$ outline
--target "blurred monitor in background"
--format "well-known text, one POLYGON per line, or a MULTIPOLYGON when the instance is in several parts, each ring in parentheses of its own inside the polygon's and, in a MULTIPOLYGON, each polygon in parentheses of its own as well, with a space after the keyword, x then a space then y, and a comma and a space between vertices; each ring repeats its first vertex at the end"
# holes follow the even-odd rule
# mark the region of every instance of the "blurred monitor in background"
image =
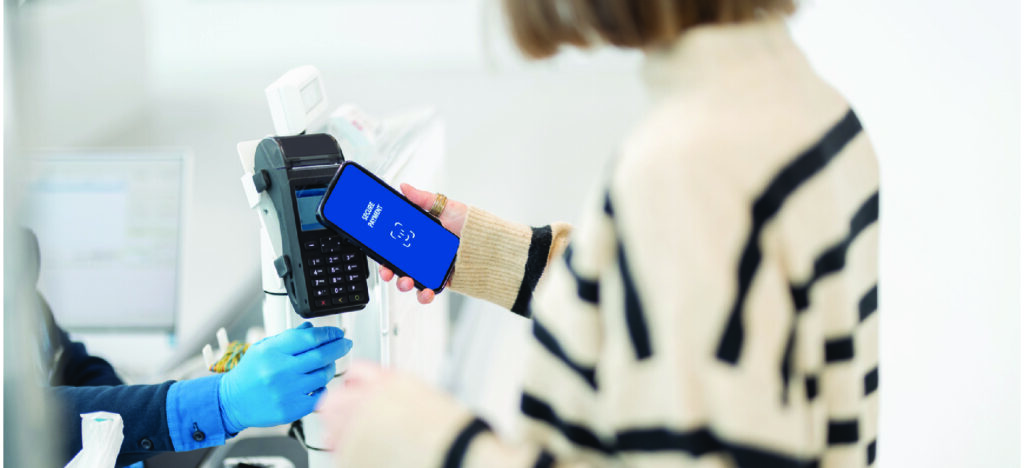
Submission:
POLYGON ((59 324, 69 330, 97 331, 130 329, 173 332, 178 289, 187 155, 185 151, 127 150, 89 150, 47 151, 32 155, 26 197, 26 224, 39 238, 41 253, 40 291, 49 303, 59 324))

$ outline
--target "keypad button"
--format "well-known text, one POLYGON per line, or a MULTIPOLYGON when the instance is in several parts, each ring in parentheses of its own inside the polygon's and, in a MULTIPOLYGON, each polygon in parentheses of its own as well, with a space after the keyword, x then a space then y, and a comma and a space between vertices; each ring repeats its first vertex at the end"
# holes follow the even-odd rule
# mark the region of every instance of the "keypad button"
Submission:
POLYGON ((313 287, 315 288, 319 288, 323 287, 327 285, 327 280, 323 278, 316 278, 311 281, 313 287))
POLYGON ((336 296, 340 295, 344 295, 347 292, 351 292, 346 288, 348 287, 341 286, 331 287, 331 293, 336 296))
POLYGON ((341 256, 337 255, 333 255, 331 256, 327 256, 326 258, 326 262, 328 265, 337 264, 341 262, 341 256))
POLYGON ((312 267, 321 266, 324 262, 323 258, 317 257, 312 257, 314 258, 309 258, 307 263, 312 267))
POLYGON ((352 294, 348 296, 348 300, 351 302, 357 302, 355 303, 361 302, 365 300, 365 295, 364 295, 360 293, 355 293, 357 294, 352 294))
POLYGON ((345 278, 341 277, 331 277, 330 280, 331 285, 339 285, 343 283, 345 278))
POLYGON ((316 277, 324 276, 326 271, 322 268, 314 268, 310 270, 310 272, 311 276, 316 277))
POLYGON ((306 241, 303 243, 305 251, 306 250, 315 250, 319 248, 320 246, 319 242, 315 240, 309 240, 311 241, 306 241))
POLYGON ((348 282, 356 282, 361 280, 361 279, 360 275, 356 274, 351 274, 353 275, 349 275, 346 277, 348 282))
POLYGON ((347 253, 343 255, 344 261, 348 262, 352 262, 353 261, 357 258, 357 254, 353 253, 347 253))
POLYGON ((329 296, 328 295, 328 290, 326 289, 318 289, 314 290, 314 296, 318 298, 325 297, 329 296))
POLYGON ((348 303, 348 302, 347 298, 342 296, 343 297, 336 297, 332 299, 332 303, 335 305, 344 305, 348 303))
POLYGON ((330 266, 329 269, 330 274, 335 275, 344 273, 344 268, 341 266, 330 266))
POLYGON ((349 284, 344 287, 345 291, 350 292, 356 292, 360 290, 361 289, 360 285, 356 284, 349 284))
POLYGON ((322 299, 317 299, 313 301, 314 306, 317 307, 321 308, 330 306, 331 302, 331 299, 327 299, 326 298, 322 299))
POLYGON ((325 245, 320 249, 324 253, 334 253, 339 251, 341 247, 337 246, 325 245))
POLYGON ((357 272, 359 268, 360 267, 356 264, 346 264, 345 267, 346 272, 357 272))

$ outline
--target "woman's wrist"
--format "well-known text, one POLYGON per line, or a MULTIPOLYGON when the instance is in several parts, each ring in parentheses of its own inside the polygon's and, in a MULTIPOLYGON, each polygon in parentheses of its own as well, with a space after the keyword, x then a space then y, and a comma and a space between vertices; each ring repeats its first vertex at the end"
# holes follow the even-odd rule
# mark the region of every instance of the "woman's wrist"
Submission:
POLYGON ((451 282, 451 288, 464 294, 490 301, 507 308, 512 307, 519 289, 532 236, 532 229, 526 225, 507 221, 477 207, 468 207, 462 232, 461 241, 451 282))

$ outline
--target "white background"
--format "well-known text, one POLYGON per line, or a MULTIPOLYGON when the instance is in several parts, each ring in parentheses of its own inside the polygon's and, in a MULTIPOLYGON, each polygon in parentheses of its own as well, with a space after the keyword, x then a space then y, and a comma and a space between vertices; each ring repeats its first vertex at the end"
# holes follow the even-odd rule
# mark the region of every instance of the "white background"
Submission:
MULTIPOLYGON (((583 192, 647 102, 636 72, 641 58, 635 53, 572 54, 541 64, 524 64, 510 51, 490 0, 335 1, 70 0, 38 3, 31 11, 19 65, 24 74, 18 90, 32 106, 20 116, 28 145, 183 145, 194 149, 196 173, 188 227, 179 333, 194 332, 208 316, 239 301, 234 295, 253 285, 257 263, 256 220, 244 205, 234 144, 272 131, 261 88, 290 67, 310 63, 322 68, 332 103, 356 102, 373 114, 385 114, 421 104, 435 105, 448 123, 448 180, 436 189, 513 219, 534 224, 574 219, 583 192)), ((1020 446, 1019 407, 1020 75, 1020 3, 1011 0, 964 2, 916 0, 820 0, 806 3, 794 22, 794 34, 817 68, 850 99, 875 143, 882 170, 881 413, 879 460, 882 466, 1018 466, 1020 446)), ((466 343, 487 342, 464 367, 487 379, 457 385, 465 399, 499 417, 514 397, 515 350, 521 348, 522 322, 502 316, 475 324, 466 343)))
POLYGON ((979 2, 873 1, 831 2, 809 9, 796 27, 797 37, 819 69, 852 100, 877 148, 881 165, 881 398, 880 459, 886 466, 1017 466, 1020 447, 1019 408, 1019 313, 1020 92, 1019 5, 1015 2, 979 2))

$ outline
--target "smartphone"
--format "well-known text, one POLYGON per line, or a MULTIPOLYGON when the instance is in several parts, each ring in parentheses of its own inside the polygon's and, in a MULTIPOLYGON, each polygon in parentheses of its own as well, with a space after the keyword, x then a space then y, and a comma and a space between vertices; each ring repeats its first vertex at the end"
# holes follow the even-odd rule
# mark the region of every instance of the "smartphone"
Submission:
POLYGON ((357 163, 346 161, 339 168, 318 207, 317 218, 321 224, 340 234, 370 257, 399 275, 411 277, 418 289, 430 289, 440 293, 452 273, 460 240, 455 234, 443 227, 440 221, 410 201, 397 191, 357 163))

